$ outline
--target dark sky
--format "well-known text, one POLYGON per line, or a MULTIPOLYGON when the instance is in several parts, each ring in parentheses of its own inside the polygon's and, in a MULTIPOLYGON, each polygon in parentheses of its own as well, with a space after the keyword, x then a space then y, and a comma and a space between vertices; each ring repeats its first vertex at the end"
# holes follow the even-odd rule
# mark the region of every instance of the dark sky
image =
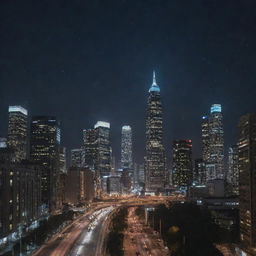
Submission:
POLYGON ((27 107, 31 115, 44 114, 57 116, 63 123, 63 144, 69 148, 79 147, 82 142, 82 128, 92 128, 97 120, 105 120, 110 122, 112 127, 112 137, 114 153, 119 157, 120 131, 122 125, 129 124, 133 127, 136 160, 141 162, 144 150, 145 114, 148 87, 152 84, 152 70, 156 69, 158 85, 160 85, 164 112, 165 142, 168 154, 170 156, 171 140, 190 137, 193 141, 195 158, 200 155, 200 121, 203 114, 208 113, 211 103, 219 103, 223 106, 226 146, 235 142, 238 118, 241 114, 256 111, 256 74, 255 70, 256 50, 256 2, 252 0, 228 0, 222 1, 192 0, 89 0, 35 0, 31 1, 4 0, 0 2, 0 134, 6 137, 7 127, 7 109, 9 104, 21 104, 27 107))

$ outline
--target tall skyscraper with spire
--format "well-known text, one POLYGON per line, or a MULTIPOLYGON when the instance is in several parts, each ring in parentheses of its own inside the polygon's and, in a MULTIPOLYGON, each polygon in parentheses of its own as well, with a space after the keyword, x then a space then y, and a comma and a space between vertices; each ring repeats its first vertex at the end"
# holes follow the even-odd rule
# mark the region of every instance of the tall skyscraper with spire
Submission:
POLYGON ((145 184, 146 192, 153 193, 159 192, 164 189, 165 182, 166 178, 165 163, 165 152, 163 144, 163 128, 162 105, 160 95, 160 89, 156 82, 155 72, 153 72, 153 82, 149 90, 149 95, 147 105, 146 130, 146 145, 145 168, 145 184))

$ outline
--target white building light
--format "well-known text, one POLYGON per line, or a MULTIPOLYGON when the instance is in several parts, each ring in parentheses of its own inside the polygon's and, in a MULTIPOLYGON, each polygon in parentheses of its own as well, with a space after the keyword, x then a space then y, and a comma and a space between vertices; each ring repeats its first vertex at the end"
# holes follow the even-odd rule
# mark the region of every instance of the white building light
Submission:
POLYGON ((29 114, 28 113, 28 111, 24 108, 20 106, 9 106, 9 110, 8 108, 9 113, 12 112, 20 112, 24 114, 25 115, 29 114))
POLYGON ((110 128, 110 123, 102 121, 97 121, 97 122, 94 127, 95 128, 101 127, 110 128))

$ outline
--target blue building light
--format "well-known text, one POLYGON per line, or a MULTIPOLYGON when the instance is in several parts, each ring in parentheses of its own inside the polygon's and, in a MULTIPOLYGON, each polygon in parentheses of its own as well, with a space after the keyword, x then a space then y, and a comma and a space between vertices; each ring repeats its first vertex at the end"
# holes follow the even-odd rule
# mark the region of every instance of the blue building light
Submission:
POLYGON ((222 110, 221 104, 213 104, 211 107, 211 113, 217 112, 221 112, 222 110))

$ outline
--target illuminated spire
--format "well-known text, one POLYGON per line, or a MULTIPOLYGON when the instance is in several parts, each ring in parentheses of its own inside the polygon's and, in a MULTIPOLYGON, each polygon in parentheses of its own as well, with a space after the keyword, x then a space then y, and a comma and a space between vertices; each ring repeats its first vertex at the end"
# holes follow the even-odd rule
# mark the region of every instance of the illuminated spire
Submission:
POLYGON ((153 73, 153 81, 152 85, 157 85, 156 81, 155 72, 154 70, 153 73))
POLYGON ((151 87, 150 86, 149 92, 160 92, 160 89, 156 82, 155 70, 154 72, 153 70, 153 81, 151 87))

